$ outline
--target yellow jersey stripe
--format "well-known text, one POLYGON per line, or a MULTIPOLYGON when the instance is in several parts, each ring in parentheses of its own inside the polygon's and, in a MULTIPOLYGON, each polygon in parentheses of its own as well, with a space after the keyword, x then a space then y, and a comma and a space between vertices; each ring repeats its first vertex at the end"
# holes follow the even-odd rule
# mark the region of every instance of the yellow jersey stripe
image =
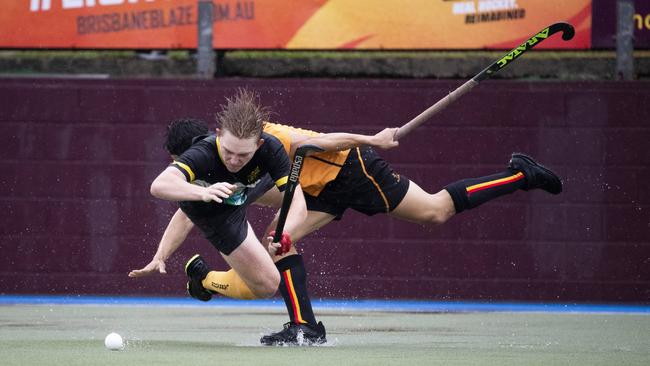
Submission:
POLYGON ((284 185, 288 182, 288 176, 285 176, 281 178, 277 180, 276 179, 275 185, 278 187, 280 187, 284 185))
POLYGON ((194 173, 189 166, 183 163, 176 161, 175 160, 173 164, 175 164, 184 169, 188 174, 190 178, 189 182, 190 182, 194 181, 195 177, 195 175, 194 173))
POLYGON ((216 138, 216 142, 217 152, 220 159, 223 164, 225 165, 225 162, 223 158, 221 153, 220 142, 219 136, 217 134, 216 138))

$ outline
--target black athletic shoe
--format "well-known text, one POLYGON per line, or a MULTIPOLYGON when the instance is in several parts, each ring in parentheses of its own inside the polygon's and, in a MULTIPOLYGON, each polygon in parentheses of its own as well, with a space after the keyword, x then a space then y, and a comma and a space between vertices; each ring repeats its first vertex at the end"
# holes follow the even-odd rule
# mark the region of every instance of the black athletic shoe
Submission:
POLYGON ((553 171, 537 163, 529 156, 519 153, 513 153, 508 166, 513 169, 524 173, 526 181, 526 186, 523 190, 529 190, 539 188, 553 194, 558 194, 562 192, 562 181, 553 171))
POLYGON ((326 331, 321 321, 315 327, 308 324, 297 324, 289 322, 284 324, 284 328, 282 331, 263 336, 260 341, 263 345, 274 346, 292 345, 301 346, 305 345, 306 346, 322 344, 326 343, 326 331))
POLYGON ((202 284, 202 281, 207 275, 210 270, 200 255, 197 254, 188 260, 185 266, 185 272, 189 278, 187 285, 187 291, 190 296, 201 301, 209 301, 212 297, 212 293, 204 288, 202 284))

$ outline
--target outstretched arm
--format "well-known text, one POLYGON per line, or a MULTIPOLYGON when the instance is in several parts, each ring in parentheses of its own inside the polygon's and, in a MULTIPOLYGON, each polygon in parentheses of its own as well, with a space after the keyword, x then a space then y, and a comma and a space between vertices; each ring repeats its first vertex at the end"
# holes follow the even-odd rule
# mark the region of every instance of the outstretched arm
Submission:
POLYGON ((307 138, 301 141, 293 141, 299 144, 297 145, 310 144, 318 146, 328 151, 337 151, 344 150, 364 145, 376 147, 383 149, 389 149, 399 145, 398 141, 394 140, 394 136, 399 128, 387 128, 374 135, 367 135, 344 133, 329 133, 307 138))
POLYGON ((184 175, 177 169, 173 167, 168 167, 152 182, 150 190, 152 195, 158 198, 171 201, 202 201, 207 202, 214 201, 220 203, 231 195, 235 185, 224 182, 219 182, 208 187, 204 187, 188 183, 184 175))
POLYGON ((131 271, 128 275, 130 277, 143 277, 158 273, 165 274, 166 270, 165 262, 180 246, 189 234, 194 225, 182 211, 178 209, 171 219, 162 237, 157 250, 151 262, 141 269, 131 271))

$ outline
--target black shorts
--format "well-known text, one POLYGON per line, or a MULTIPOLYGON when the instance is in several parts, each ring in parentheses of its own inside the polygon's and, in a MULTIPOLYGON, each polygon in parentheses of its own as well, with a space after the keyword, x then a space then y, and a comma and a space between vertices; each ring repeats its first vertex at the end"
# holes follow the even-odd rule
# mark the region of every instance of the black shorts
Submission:
POLYGON ((191 201, 185 201, 179 202, 179 206, 192 222, 200 229, 204 236, 214 247, 225 255, 229 255, 243 242, 247 235, 248 231, 248 222, 246 218, 246 210, 249 204, 255 201, 274 185, 273 181, 267 173, 256 186, 247 193, 248 197, 243 205, 235 206, 224 204, 220 204, 213 202, 191 201))
POLYGON ((410 180, 394 172, 390 165, 370 147, 359 147, 351 150, 341 170, 335 179, 327 184, 317 197, 305 194, 306 201, 308 210, 329 213, 340 219, 347 207, 370 216, 379 213, 387 213, 393 210, 402 201, 408 190, 410 180))

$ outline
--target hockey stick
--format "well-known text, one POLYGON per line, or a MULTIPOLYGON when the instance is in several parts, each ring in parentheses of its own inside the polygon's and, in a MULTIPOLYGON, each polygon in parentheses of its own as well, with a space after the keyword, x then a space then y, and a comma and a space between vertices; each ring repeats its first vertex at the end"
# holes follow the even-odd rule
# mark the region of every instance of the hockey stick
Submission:
POLYGON ((573 26, 568 23, 560 22, 543 29, 520 45, 509 52, 443 98, 410 121, 399 128, 395 135, 394 140, 398 140, 408 134, 414 129, 445 108, 460 97, 468 92, 482 81, 490 77, 504 67, 513 62, 527 51, 533 48, 544 40, 550 37, 557 32, 562 32, 562 39, 565 41, 572 39, 575 33, 573 26))
POLYGON ((299 182, 299 178, 303 165, 304 159, 308 153, 321 152, 325 150, 315 145, 303 145, 296 149, 293 162, 291 166, 290 173, 284 194, 278 221, 276 227, 275 234, 273 238, 273 242, 279 242, 281 239, 289 209, 297 186, 299 182))

